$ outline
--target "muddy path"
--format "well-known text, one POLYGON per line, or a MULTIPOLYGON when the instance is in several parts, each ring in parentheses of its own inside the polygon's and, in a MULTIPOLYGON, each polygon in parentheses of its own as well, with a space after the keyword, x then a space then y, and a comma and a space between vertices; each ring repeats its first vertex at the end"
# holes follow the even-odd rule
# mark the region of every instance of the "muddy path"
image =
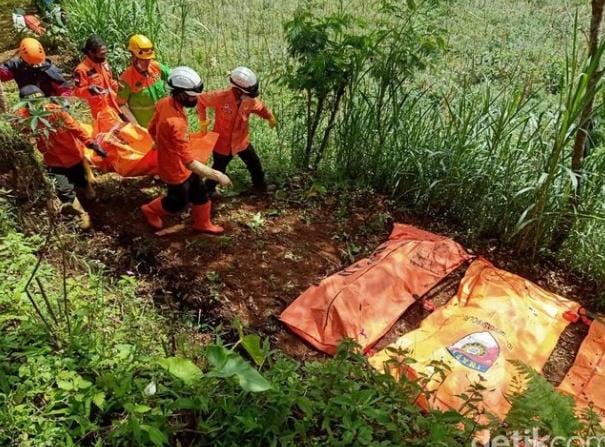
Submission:
MULTIPOLYGON (((116 275, 130 274, 138 276, 141 293, 150 296, 164 310, 184 313, 196 318, 203 332, 219 324, 228 328, 235 317, 241 320, 249 329, 269 338, 273 346, 300 360, 323 356, 285 329, 276 317, 306 288, 368 254, 389 236, 393 221, 407 223, 454 238, 476 253, 487 257, 498 266, 528 278, 549 290, 579 301, 595 295, 596 285, 571 273, 553 260, 535 264, 514 256, 494 240, 486 240, 476 245, 468 244, 463 232, 457 232, 435 218, 413 216, 384 199, 367 193, 345 190, 331 194, 318 193, 294 181, 272 195, 257 197, 239 195, 222 199, 215 207, 215 220, 226 228, 226 235, 218 237, 197 234, 190 229, 188 215, 170 218, 168 224, 183 227, 175 233, 158 238, 148 226, 137 207, 161 191, 161 185, 150 179, 119 179, 111 174, 98 177, 97 199, 86 204, 93 218, 95 231, 85 236, 86 257, 101 260, 116 275)), ((578 348, 587 331, 583 324, 572 324, 564 333, 544 370, 546 377, 557 385, 573 362, 578 348)), ((401 335, 417 327, 429 313, 418 304, 411 307, 375 348, 381 348, 401 335)), ((435 305, 443 305, 455 295, 458 283, 464 272, 461 268, 433 294, 435 305)))

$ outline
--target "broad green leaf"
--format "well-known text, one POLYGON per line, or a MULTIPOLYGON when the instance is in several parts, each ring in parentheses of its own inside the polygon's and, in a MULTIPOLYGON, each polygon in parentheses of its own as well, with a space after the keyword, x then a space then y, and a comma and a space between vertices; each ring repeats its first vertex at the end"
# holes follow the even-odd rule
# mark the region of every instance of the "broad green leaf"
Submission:
POLYGON ((74 384, 77 388, 81 390, 89 388, 92 384, 91 382, 86 380, 79 376, 77 376, 74 380, 74 384))
POLYGON ((236 377, 243 390, 254 392, 260 392, 265 391, 271 388, 271 384, 255 369, 243 359, 240 355, 221 346, 217 345, 210 345, 207 350, 207 358, 214 369, 207 374, 210 377, 218 377, 223 378, 236 377))
POLYGON ((58 378, 56 382, 58 387, 63 390, 70 391, 74 389, 74 386, 72 382, 68 380, 64 380, 59 379, 58 378))
POLYGON ((266 353, 261 346, 261 340, 259 336, 254 334, 244 336, 241 340, 241 344, 257 365, 261 365, 265 359, 266 353))
POLYGON ((104 409, 105 401, 105 393, 101 392, 97 393, 93 396, 92 401, 98 408, 102 410, 104 409))
POLYGON ((150 407, 146 405, 137 404, 132 407, 132 410, 134 413, 143 414, 148 412, 151 411, 151 407, 150 407))
POLYGON ((176 357, 168 357, 159 361, 159 364, 170 373, 184 382, 188 385, 191 385, 201 378, 203 374, 200 368, 190 360, 176 357))
POLYGON ((156 446, 160 447, 168 444, 168 436, 158 428, 150 425, 143 424, 139 426, 141 430, 147 433, 150 441, 156 446))

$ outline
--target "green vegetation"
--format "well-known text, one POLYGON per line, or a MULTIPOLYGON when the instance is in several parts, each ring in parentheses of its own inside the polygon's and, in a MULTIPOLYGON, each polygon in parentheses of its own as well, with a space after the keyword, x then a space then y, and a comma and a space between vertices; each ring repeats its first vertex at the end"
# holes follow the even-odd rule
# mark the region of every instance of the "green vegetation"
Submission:
MULTIPOLYGON (((103 268, 72 257, 48 262, 65 251, 61 246, 73 242, 66 236, 27 236, 15 231, 6 198, 2 196, 0 259, 0 327, 2 331, 0 371, 0 444, 18 446, 103 445, 167 445, 170 440, 178 445, 356 445, 467 446, 478 426, 456 412, 422 414, 413 401, 426 377, 416 383, 376 373, 349 343, 344 345, 334 359, 302 365, 274 351, 255 334, 246 335, 238 321, 234 323, 239 340, 229 348, 218 342, 203 347, 176 333, 174 325, 187 326, 160 316, 152 304, 135 296, 136 279, 128 275, 112 282, 103 272, 103 268), (54 266, 63 264, 69 273, 54 266)), ((522 429, 529 413, 544 433, 569 436, 594 430, 597 425, 574 418, 569 399, 555 396, 550 385, 534 374, 528 391, 511 397, 514 409, 509 430, 522 429), (558 412, 534 404, 546 399, 557 403, 558 412)), ((470 390, 464 406, 467 418, 476 414, 476 397, 470 390)))
MULTIPOLYGON (((152 0, 62 0, 67 16, 65 31, 52 34, 74 60, 84 39, 94 31, 109 41, 111 62, 119 72, 129 60, 124 44, 132 32, 144 32, 157 42, 161 60, 171 65, 188 64, 200 70, 208 89, 225 87, 227 72, 236 65, 248 65, 261 75, 262 96, 279 118, 277 134, 258 120, 252 122, 253 140, 274 178, 297 172, 329 179, 325 184, 351 183, 360 188, 374 188, 417 213, 434 215, 466 231, 469 238, 493 237, 514 248, 521 257, 554 256, 598 280, 605 281, 605 140, 602 133, 604 93, 600 82, 592 89, 587 79, 601 67, 599 59, 587 60, 583 36, 590 14, 583 1, 464 0, 309 2, 236 1, 152 0), (597 98, 589 148, 580 177, 571 172, 571 149, 584 104, 597 98), (571 218, 571 232, 560 247, 554 246, 560 229, 571 218), (579 183, 582 187, 577 206, 569 207, 579 183)), ((72 255, 74 240, 44 216, 36 216, 39 235, 24 235, 17 226, 27 208, 46 199, 46 187, 30 146, 3 127, 0 133, 0 164, 16 164, 21 172, 30 172, 20 190, 0 192, 0 444, 17 446, 102 445, 468 445, 478 427, 473 421, 480 384, 466 394, 461 412, 421 412, 414 402, 426 377, 415 383, 376 373, 350 344, 345 344, 334 359, 301 364, 270 348, 268 341, 246 331, 237 320, 230 329, 214 328, 215 341, 200 345, 185 314, 168 317, 138 295, 136 277, 111 278, 101 263, 72 255)), ((578 421, 568 399, 553 393, 552 386, 532 371, 525 371, 530 386, 509 397, 514 405, 506 424, 489 427, 496 433, 538 426, 543 434, 567 437, 596 431, 594 414, 578 421)), ((242 223, 260 235, 276 210, 242 215, 242 223)), ((220 301, 220 276, 209 270, 210 300, 220 301)), ((309 190, 309 197, 330 195, 319 181, 309 190)), ((352 262, 364 248, 350 243, 345 256, 352 262)), ((192 252, 205 242, 194 240, 185 245, 192 252)), ((285 259, 296 260, 297 254, 286 252, 285 259)))
POLYGON ((226 85, 226 74, 233 66, 247 64, 260 73, 264 100, 275 110, 280 122, 276 135, 259 122, 252 122, 255 141, 274 176, 302 168, 318 169, 319 174, 376 188, 420 213, 438 214, 466 229, 471 237, 496 237, 533 256, 553 254, 598 279, 605 279, 604 157, 599 128, 595 125, 581 178, 571 173, 571 148, 582 105, 596 93, 596 123, 601 123, 601 86, 590 92, 581 84, 592 69, 586 62, 586 46, 582 34, 589 24, 590 12, 584 2, 534 1, 530 2, 502 1, 495 4, 474 0, 454 2, 435 0, 399 2, 390 1, 305 3, 298 9, 293 2, 239 1, 180 2, 95 0, 67 1, 69 41, 80 42, 94 30, 109 39, 114 66, 123 67, 127 60, 123 42, 132 31, 145 31, 157 41, 162 60, 170 64, 188 63, 201 71, 209 89, 226 85), (560 228, 571 221, 573 225, 562 246, 556 241, 560 228), (579 182, 583 185, 578 206, 569 207, 569 199, 579 182))

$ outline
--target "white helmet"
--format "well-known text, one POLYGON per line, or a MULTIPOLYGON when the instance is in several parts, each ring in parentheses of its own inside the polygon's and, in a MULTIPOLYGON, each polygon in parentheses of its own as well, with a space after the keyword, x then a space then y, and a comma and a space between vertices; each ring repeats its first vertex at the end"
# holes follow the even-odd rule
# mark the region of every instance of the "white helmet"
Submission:
POLYGON ((259 94, 259 86, 256 75, 253 71, 246 67, 236 67, 231 73, 229 78, 231 85, 240 90, 250 97, 257 97, 259 94))
POLYGON ((167 84, 171 90, 176 89, 184 90, 188 94, 192 96, 198 96, 202 93, 204 85, 198 73, 194 70, 185 66, 178 67, 175 67, 170 73, 168 77, 167 84))

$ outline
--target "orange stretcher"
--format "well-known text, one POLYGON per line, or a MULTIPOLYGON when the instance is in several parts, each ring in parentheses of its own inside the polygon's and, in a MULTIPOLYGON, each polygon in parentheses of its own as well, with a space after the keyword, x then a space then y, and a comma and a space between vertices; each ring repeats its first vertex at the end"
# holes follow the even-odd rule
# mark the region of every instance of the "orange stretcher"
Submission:
MULTIPOLYGON (((484 388, 479 408, 501 419, 509 412, 510 405, 505 396, 513 390, 513 384, 523 384, 523 376, 511 361, 518 361, 538 371, 542 370, 563 331, 569 323, 564 317, 565 311, 578 311, 579 304, 547 291, 523 278, 495 267, 485 259, 479 258, 472 263, 461 282, 456 297, 426 318, 420 328, 405 335, 370 359, 370 364, 399 378, 403 373, 408 377, 421 379, 429 398, 419 398, 417 403, 426 409, 461 410, 464 401, 460 396, 468 391, 472 384, 480 383, 484 388), (394 350, 403 350, 415 363, 405 363, 403 354, 394 354, 394 350), (440 363, 445 369, 444 378, 434 372, 440 363)), ((479 422, 487 422, 482 415, 479 422)))
MULTIPOLYGON (((108 132, 100 133, 96 136, 97 143, 107 152, 108 156, 104 160, 91 151, 87 151, 87 157, 95 167, 102 171, 109 172, 115 172, 124 177, 130 177, 154 175, 158 172, 157 152, 153 150, 153 140, 146 129, 136 124, 129 123, 116 126, 108 132)), ((203 163, 207 162, 218 139, 218 133, 209 132, 203 135, 199 133, 190 134, 190 143, 195 159, 203 163)))
POLYGON ((451 239, 421 230, 409 225, 396 224, 388 240, 379 246, 369 258, 363 259, 306 290, 281 314, 280 319, 294 332, 320 350, 333 355, 344 337, 354 339, 366 352, 389 330, 409 306, 429 291, 449 274, 472 257, 462 247, 451 239))
POLYGON ((590 329, 577 354, 575 362, 559 386, 558 390, 573 397, 576 402, 576 408, 580 412, 588 408, 592 402, 593 411, 601 417, 602 424, 605 428, 605 324, 595 320, 591 325, 590 329))

